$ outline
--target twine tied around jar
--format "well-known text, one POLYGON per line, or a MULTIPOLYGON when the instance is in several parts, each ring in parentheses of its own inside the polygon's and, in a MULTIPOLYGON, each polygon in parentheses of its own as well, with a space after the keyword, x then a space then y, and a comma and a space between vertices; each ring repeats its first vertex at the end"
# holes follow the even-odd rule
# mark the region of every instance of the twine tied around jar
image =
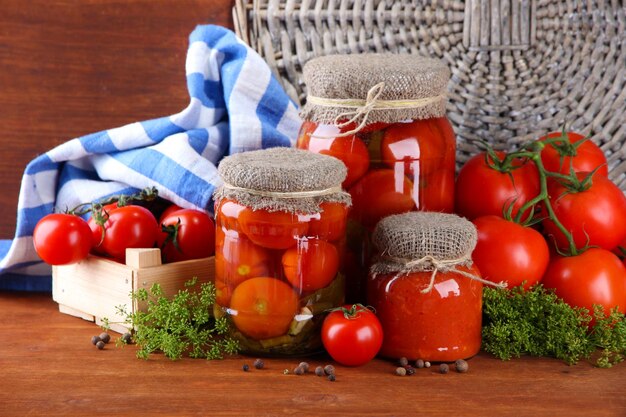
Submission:
POLYGON ((369 89, 365 100, 354 99, 350 98, 346 99, 328 98, 311 95, 307 95, 307 103, 318 106, 336 108, 352 108, 353 110, 341 113, 335 117, 334 124, 340 129, 357 122, 359 123, 354 129, 334 135, 330 136, 311 134, 311 137, 327 139, 332 138, 349 136, 357 133, 363 129, 366 125, 371 112, 374 110, 393 110, 412 109, 429 106, 435 103, 446 100, 446 96, 445 92, 439 95, 422 98, 414 99, 388 100, 380 98, 385 89, 385 82, 380 82, 369 89))
MULTIPOLYGON (((487 280, 479 276, 456 268, 456 266, 471 263, 471 259, 468 255, 457 259, 452 259, 440 260, 430 255, 417 259, 408 259, 382 255, 381 260, 386 262, 390 262, 402 266, 387 284, 388 287, 397 279, 412 272, 420 272, 429 271, 432 267, 432 272, 428 286, 420 291, 421 293, 426 294, 432 291, 437 273, 440 272, 446 273, 451 272, 468 278, 480 282, 485 285, 489 285, 498 288, 507 288, 507 283, 502 281, 498 283, 487 280)), ((378 273, 374 270, 372 276, 375 277, 378 273)))
POLYGON ((222 187, 227 190, 243 192, 252 195, 263 197, 290 199, 308 198, 325 196, 343 192, 341 186, 336 186, 324 189, 318 190, 284 192, 260 190, 235 186, 227 183, 223 183, 222 187))

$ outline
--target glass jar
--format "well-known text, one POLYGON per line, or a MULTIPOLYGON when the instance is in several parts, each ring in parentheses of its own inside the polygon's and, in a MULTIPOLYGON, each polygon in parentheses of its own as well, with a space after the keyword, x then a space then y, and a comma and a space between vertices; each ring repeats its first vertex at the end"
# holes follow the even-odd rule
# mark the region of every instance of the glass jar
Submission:
MULTIPOLYGON (((455 272, 437 273, 432 290, 422 293, 429 285, 432 272, 416 272, 397 277, 396 273, 381 274, 371 278, 368 282, 368 302, 375 310, 384 330, 384 340, 379 354, 384 357, 395 358, 405 357, 413 360, 418 359, 448 362, 471 357, 479 352, 481 344, 482 304, 482 283, 468 278, 455 272)), ((479 275, 476 267, 458 269, 474 275, 479 275)))
POLYGON ((450 72, 440 61, 409 55, 360 54, 327 56, 316 58, 305 65, 303 72, 308 91, 307 101, 302 113, 304 121, 296 144, 298 148, 339 158, 346 166, 349 173, 341 185, 351 194, 353 205, 349 214, 346 273, 348 281, 346 290, 348 302, 363 302, 365 298, 365 282, 373 254, 370 239, 372 230, 381 219, 389 215, 413 211, 453 212, 454 206, 454 192, 456 141, 453 129, 445 114, 445 93, 450 72))
POLYGON ((220 174, 224 174, 226 184, 216 194, 215 218, 216 224, 215 281, 217 293, 215 312, 217 316, 228 316, 231 324, 231 336, 239 341, 243 351, 250 354, 284 356, 296 356, 322 351, 320 329, 327 310, 343 305, 345 280, 338 270, 343 257, 349 196, 340 191, 339 184, 345 175, 345 168, 335 159, 292 149, 276 148, 272 150, 243 153, 226 158, 220 165, 220 174), (310 170, 323 174, 325 178, 309 179, 308 188, 303 189, 300 177, 304 175, 315 176, 310 170), (231 167, 244 172, 233 174, 231 167))
POLYGON ((481 347, 482 317, 482 299, 483 279, 471 260, 471 254, 476 244, 477 234, 475 227, 471 222, 454 214, 415 212, 389 216, 378 223, 373 234, 373 241, 377 252, 376 261, 371 268, 367 286, 367 301, 375 310, 383 328, 384 340, 379 355, 391 358, 419 359, 446 362, 469 358, 477 353, 481 347))

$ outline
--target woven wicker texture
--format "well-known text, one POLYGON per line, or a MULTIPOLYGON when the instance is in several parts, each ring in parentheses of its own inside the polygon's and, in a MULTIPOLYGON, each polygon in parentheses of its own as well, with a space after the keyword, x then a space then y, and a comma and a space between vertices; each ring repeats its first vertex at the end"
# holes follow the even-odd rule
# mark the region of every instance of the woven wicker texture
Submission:
POLYGON ((339 53, 386 52, 415 54, 442 59, 450 68, 452 76, 448 85, 448 113, 458 138, 457 158, 461 164, 478 149, 473 139, 483 139, 502 150, 565 126, 590 136, 607 154, 611 178, 626 191, 626 6, 623 0, 437 0, 237 0, 234 9, 235 26, 239 35, 263 56, 294 100, 303 105, 306 95, 302 74, 302 66, 313 57, 339 53))

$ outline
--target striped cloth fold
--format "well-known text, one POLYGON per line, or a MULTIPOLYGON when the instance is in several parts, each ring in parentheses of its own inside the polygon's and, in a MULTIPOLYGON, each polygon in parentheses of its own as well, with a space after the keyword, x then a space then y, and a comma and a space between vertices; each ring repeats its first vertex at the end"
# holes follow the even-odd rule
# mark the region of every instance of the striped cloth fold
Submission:
POLYGON ((37 157, 27 165, 22 180, 18 204, 16 233, 14 239, 0 241, 0 289, 51 291, 51 268, 42 262, 34 250, 32 236, 35 225, 44 215, 116 194, 129 194, 150 186, 157 187, 160 196, 180 206, 189 208, 212 209, 212 192, 220 183, 216 167, 221 158, 228 154, 278 146, 292 146, 301 123, 296 107, 273 76, 269 67, 262 58, 227 29, 212 25, 199 26, 191 33, 185 68, 190 102, 185 110, 171 116, 135 123, 73 139, 37 157))

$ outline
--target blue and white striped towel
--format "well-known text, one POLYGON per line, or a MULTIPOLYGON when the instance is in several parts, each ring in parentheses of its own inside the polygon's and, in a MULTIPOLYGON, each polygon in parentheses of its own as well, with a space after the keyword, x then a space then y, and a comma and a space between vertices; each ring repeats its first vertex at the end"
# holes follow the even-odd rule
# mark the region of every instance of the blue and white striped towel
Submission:
POLYGON ((50 268, 39 259, 33 247, 32 234, 37 221, 55 208, 60 210, 115 194, 131 193, 148 186, 155 186, 161 196, 183 207, 196 208, 210 208, 213 189, 220 184, 216 166, 223 156, 244 151, 279 146, 292 146, 301 122, 296 109, 261 57, 237 38, 233 32, 218 26, 198 26, 191 34, 186 63, 186 74, 190 103, 182 112, 168 117, 135 123, 73 139, 38 157, 29 163, 23 175, 18 203, 17 226, 14 240, 0 240, 0 289, 37 290, 47 291, 51 289, 50 268))

